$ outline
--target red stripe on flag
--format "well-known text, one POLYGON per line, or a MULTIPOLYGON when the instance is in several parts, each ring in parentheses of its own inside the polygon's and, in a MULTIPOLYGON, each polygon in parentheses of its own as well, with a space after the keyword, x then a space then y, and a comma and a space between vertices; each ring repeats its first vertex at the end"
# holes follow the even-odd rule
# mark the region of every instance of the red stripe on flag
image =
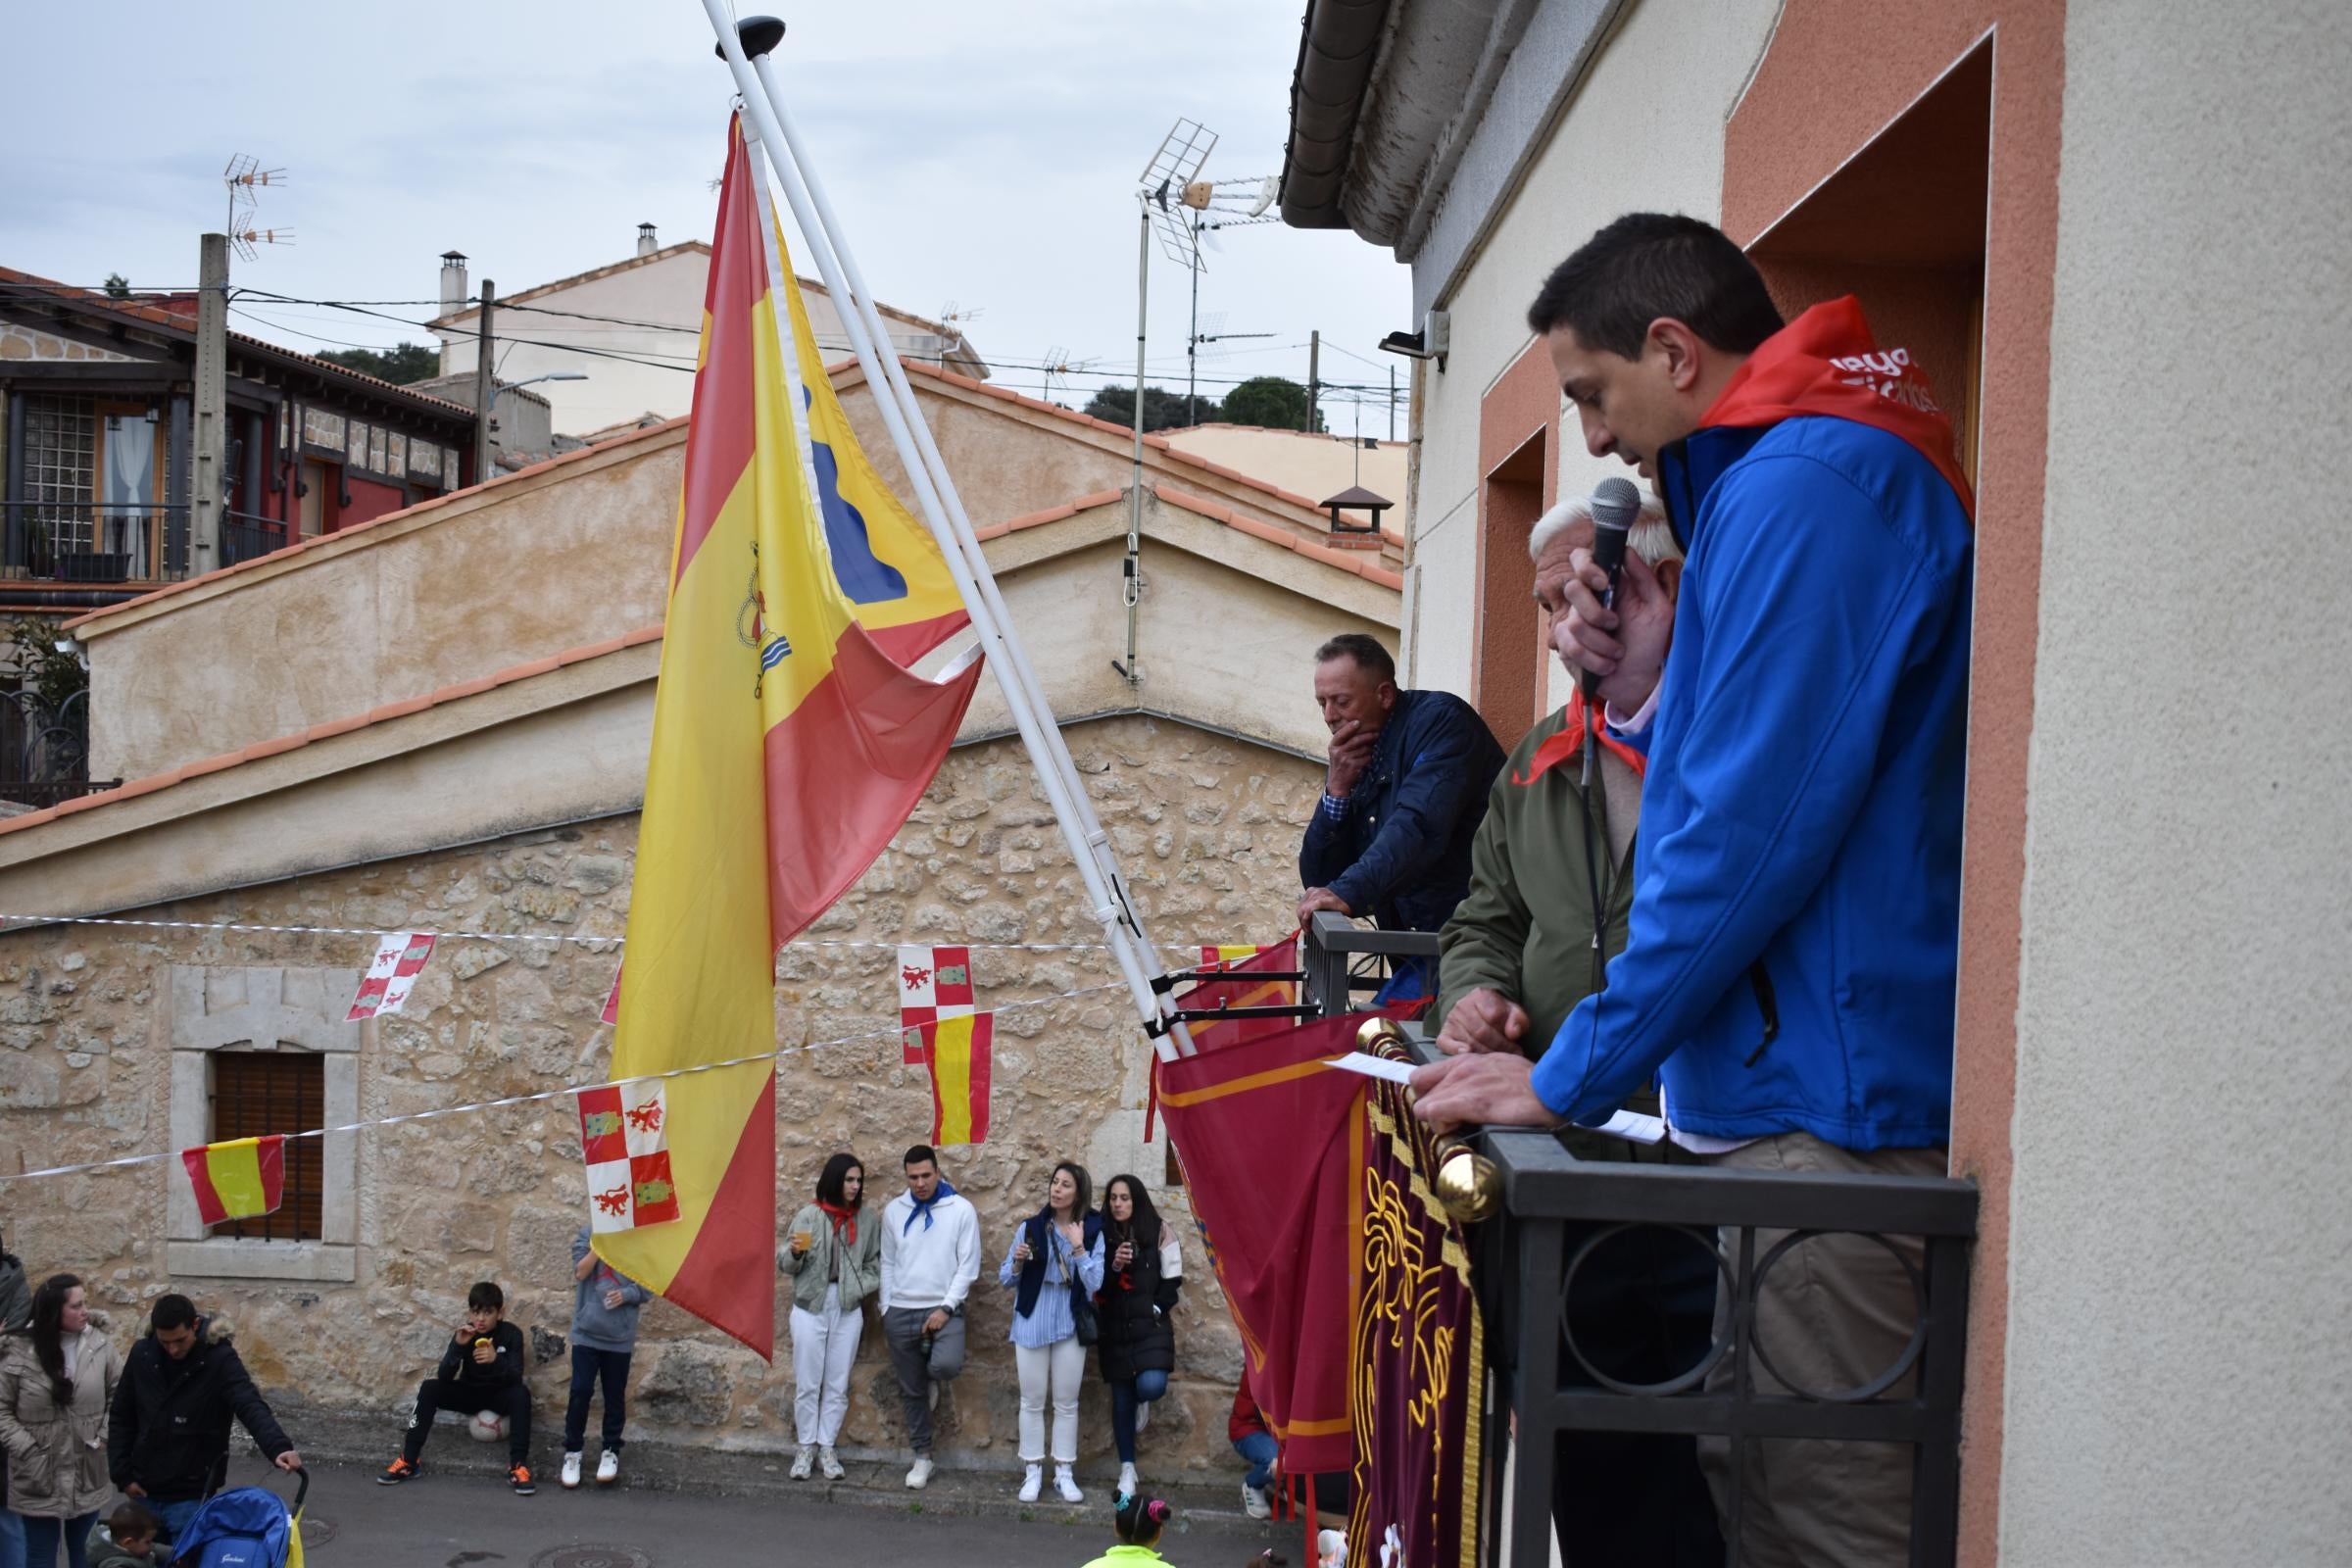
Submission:
POLYGON ((274 1212, 282 1202, 284 1180, 284 1147, 286 1140, 283 1135, 270 1135, 261 1139, 257 1149, 257 1163, 266 1204, 265 1212, 274 1212))
POLYGON ((729 149, 708 276, 704 343, 706 362, 695 382, 673 583, 680 578, 751 463, 756 441, 753 306, 767 292, 767 274, 755 203, 760 197, 737 118, 729 123, 729 149))
POLYGON ((662 1295, 675 1304, 699 1316, 772 1361, 774 1338, 773 1238, 775 1174, 775 1095, 773 1072, 761 1067, 766 1080, 748 1116, 721 1184, 690 1249, 662 1295))
POLYGON ((931 1128, 927 1141, 935 1146, 943 1140, 945 1104, 941 1090, 936 1060, 936 1034, 938 1025, 934 1023, 924 1026, 922 1059, 928 1069, 927 1078, 930 1088, 933 1112, 931 1128))
POLYGON ((993 1012, 980 1012, 973 1017, 967 1075, 967 1092, 970 1104, 971 1144, 985 1142, 989 1129, 991 1050, 993 1041, 993 1012))
POLYGON ((869 634, 879 649, 901 665, 911 666, 924 656, 969 624, 968 612, 958 610, 953 613, 924 621, 871 630, 869 634))
POLYGON ((209 1168, 209 1145, 181 1151, 181 1157, 194 1192, 201 1221, 208 1226, 224 1222, 228 1217, 224 1206, 212 1184, 209 1168))
POLYGON ((852 623, 836 648, 833 668, 765 738, 771 940, 779 945, 799 934, 862 875, 905 822, 943 760, 975 689, 981 666, 977 660, 954 681, 940 684, 912 675, 882 653, 862 629, 852 623))

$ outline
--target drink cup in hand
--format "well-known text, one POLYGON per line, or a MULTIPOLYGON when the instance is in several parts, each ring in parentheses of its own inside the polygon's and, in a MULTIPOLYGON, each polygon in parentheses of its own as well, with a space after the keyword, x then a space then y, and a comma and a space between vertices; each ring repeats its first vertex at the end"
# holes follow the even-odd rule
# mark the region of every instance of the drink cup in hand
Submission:
POLYGON ((1122 1270, 1127 1268, 1133 1259, 1134 1248, 1132 1243, 1121 1243, 1113 1261, 1113 1267, 1122 1270))
POLYGON ((807 1230, 800 1230, 792 1233, 790 1240, 791 1246, 796 1254, 805 1254, 812 1247, 813 1233, 807 1230))
POLYGON ((1014 1257, 1017 1262, 1026 1263, 1035 1255, 1025 1238, 1016 1245, 1014 1257))

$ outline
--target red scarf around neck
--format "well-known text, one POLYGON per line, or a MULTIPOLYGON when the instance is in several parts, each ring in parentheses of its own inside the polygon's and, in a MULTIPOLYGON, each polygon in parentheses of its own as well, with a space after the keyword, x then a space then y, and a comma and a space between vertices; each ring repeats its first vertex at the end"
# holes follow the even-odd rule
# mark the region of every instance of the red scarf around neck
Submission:
POLYGON ((831 1217, 833 1229, 843 1242, 855 1247, 857 1240, 857 1209, 842 1207, 818 1199, 817 1206, 831 1217))
MULTIPOLYGON (((1585 703, 1580 685, 1572 694, 1563 715, 1562 728, 1540 744, 1523 775, 1513 775, 1512 784, 1522 787, 1531 786, 1552 766, 1576 757, 1581 753, 1585 732, 1585 703)), ((1646 759, 1642 753, 1610 734, 1604 720, 1596 729, 1602 748, 1625 762, 1639 778, 1645 773, 1646 759)))

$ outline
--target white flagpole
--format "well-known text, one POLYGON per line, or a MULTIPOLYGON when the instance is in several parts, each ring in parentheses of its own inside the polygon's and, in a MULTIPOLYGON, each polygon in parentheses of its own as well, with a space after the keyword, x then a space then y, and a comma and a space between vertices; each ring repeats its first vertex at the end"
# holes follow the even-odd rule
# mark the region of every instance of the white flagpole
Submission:
POLYGON ((1193 1053, 1189 1034, 1180 1023, 1169 1026, 1152 980, 1166 972, 1141 932, 1140 919, 1107 858, 1107 837, 1095 821, 1088 802, 984 563, 962 549, 896 398, 890 371, 905 375, 862 292, 842 275, 847 255, 826 243, 828 236, 791 166, 773 153, 791 145, 767 95, 760 91, 735 27, 723 12, 723 0, 703 0, 761 153, 774 169, 819 270, 837 305, 855 296, 859 310, 842 312, 843 321, 929 525, 938 541, 984 650, 991 654, 997 676, 1142 1021, 1163 1059, 1193 1053))
MULTIPOLYGON (((898 434, 899 423, 911 435, 944 514, 928 512, 927 517, 946 550, 951 542, 959 549, 1004 638, 1004 648, 1037 709, 1046 715, 1047 755, 1033 756, 1041 771, 1056 768, 1076 808, 1078 824, 1104 881, 1116 897, 1149 973, 1161 976, 1167 968, 1146 932, 1099 818, 1051 713, 1041 682, 1017 635, 948 467, 934 440, 853 254, 841 236, 841 226, 785 106, 767 54, 751 62, 796 169, 779 172, 790 199, 794 172, 803 181, 821 229, 811 231, 797 201, 794 208, 814 251, 830 248, 849 286, 857 320, 847 321, 856 343, 859 324, 874 355, 859 355, 870 383, 877 359, 903 416, 893 427, 902 462, 912 473, 917 467, 898 434)), ((1180 1022, 1173 1026, 1179 1054, 1193 1054, 1189 1031, 1180 1022)))

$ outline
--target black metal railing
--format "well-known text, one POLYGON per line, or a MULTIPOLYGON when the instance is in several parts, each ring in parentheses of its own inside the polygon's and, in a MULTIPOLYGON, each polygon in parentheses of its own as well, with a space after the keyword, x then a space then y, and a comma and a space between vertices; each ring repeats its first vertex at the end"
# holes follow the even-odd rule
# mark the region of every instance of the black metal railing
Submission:
POLYGON ((118 505, 90 502, 64 503, 24 502, 0 507, 5 523, 7 576, 100 586, 122 582, 170 580, 185 574, 164 569, 170 539, 183 524, 181 507, 118 505))
POLYGON ((0 801, 30 808, 44 808, 101 788, 111 787, 111 783, 93 783, 88 774, 87 689, 72 693, 54 707, 31 690, 0 692, 0 801))
POLYGON ((288 541, 288 530, 285 522, 240 513, 224 512, 220 525, 221 543, 221 566, 230 566, 284 549, 288 541))
MULTIPOLYGON (((1956 1556, 1961 1383, 1967 1334, 1968 1279, 1979 1199, 1973 1184, 1941 1177, 1769 1173, 1693 1164, 1580 1160, 1550 1131, 1465 1130, 1499 1179, 1500 1212, 1470 1229, 1474 1277, 1501 1396, 1490 1412, 1489 1453, 1515 1452, 1508 1539, 1503 1539, 1500 1479, 1483 1503, 1487 1564, 1541 1568, 1551 1559, 1555 1448, 1564 1433, 1676 1434, 1727 1441, 1735 1452, 1722 1468, 1727 1568, 1740 1568, 1739 1534, 1749 1504, 1755 1444, 1778 1439, 1906 1445, 1912 1451, 1908 1562, 1916 1568, 1946 1568, 1956 1556), (1895 1255, 1914 1289, 1911 1335, 1886 1367, 1855 1387, 1803 1390, 1774 1370, 1773 1348, 1757 1336, 1758 1286, 1805 1241, 1832 1236, 1866 1237, 1895 1255), (1580 1268, 1628 1234, 1677 1238, 1711 1260, 1722 1300, 1711 1344, 1677 1375, 1636 1384, 1595 1363, 1578 1341, 1571 1295, 1580 1268)), ((1300 947, 1309 995, 1328 1014, 1381 982, 1361 972, 1368 958, 1436 960, 1435 934, 1361 930, 1333 915, 1316 915, 1300 947)))

